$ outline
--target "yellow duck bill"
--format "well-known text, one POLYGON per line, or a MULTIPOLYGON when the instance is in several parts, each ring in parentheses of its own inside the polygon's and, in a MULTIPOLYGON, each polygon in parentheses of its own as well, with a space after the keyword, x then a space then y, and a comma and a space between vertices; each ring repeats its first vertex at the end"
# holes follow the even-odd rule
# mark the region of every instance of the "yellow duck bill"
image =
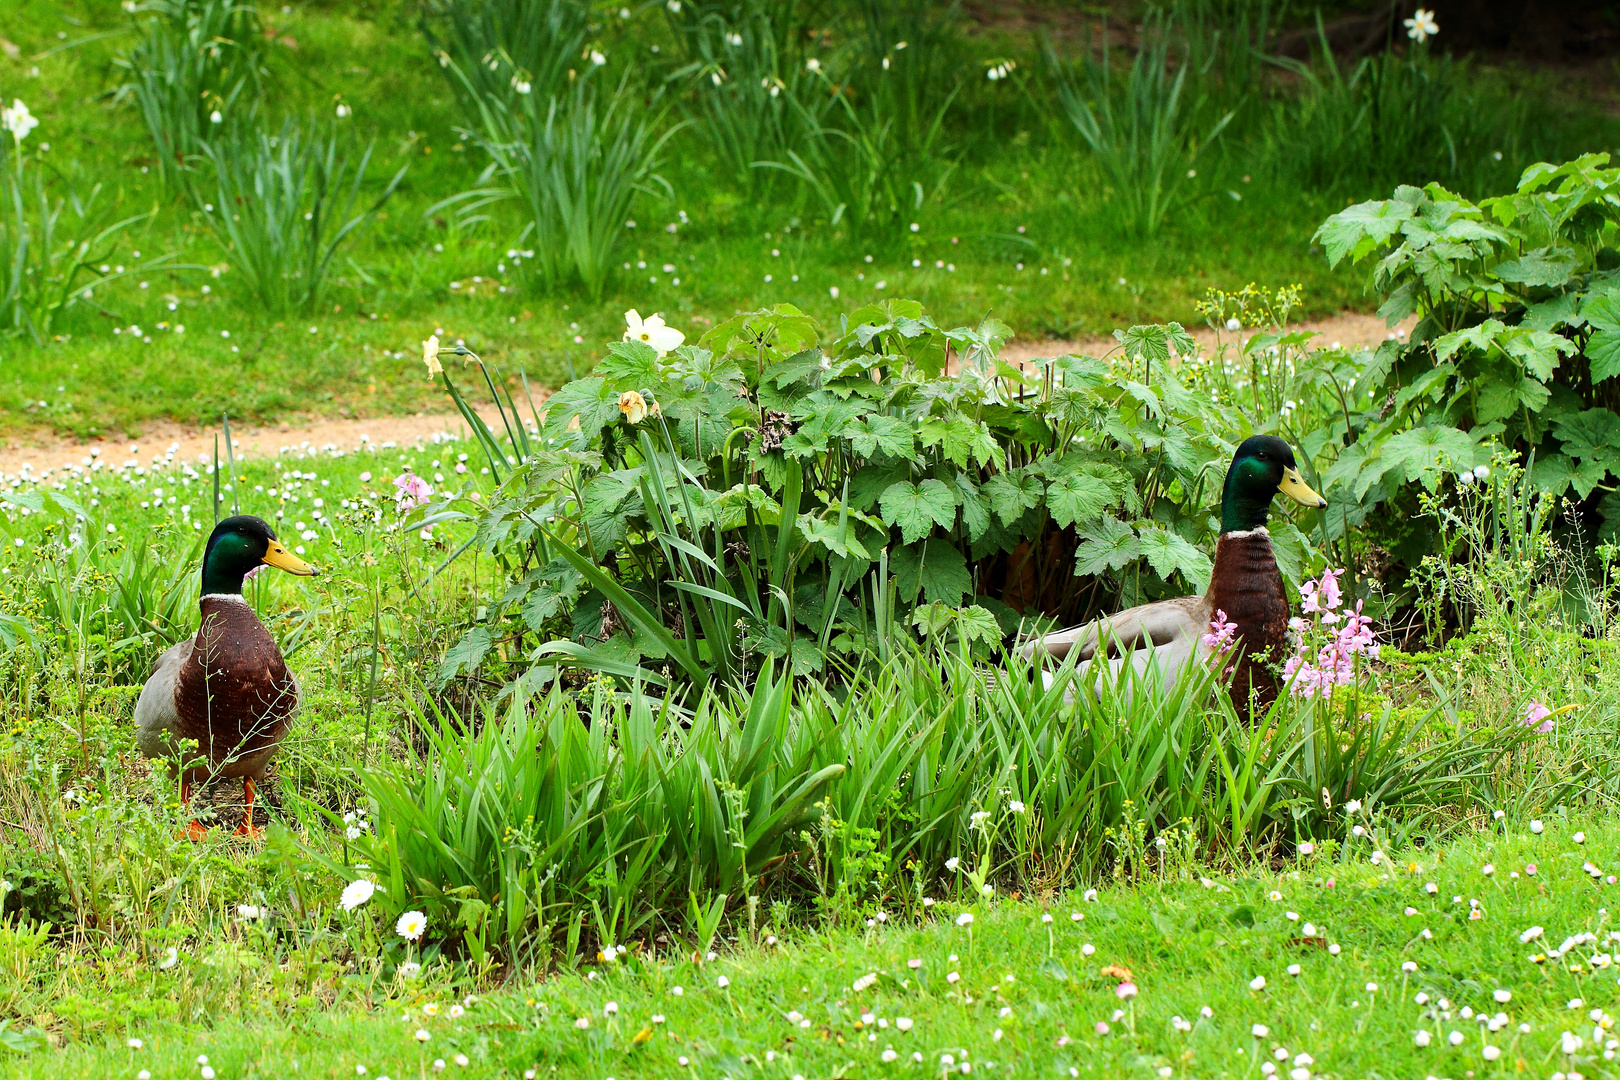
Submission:
POLYGON ((1296 468, 1286 468, 1278 490, 1301 504, 1319 509, 1325 509, 1328 505, 1326 500, 1306 483, 1296 468))
POLYGON ((318 572, 315 568, 288 551, 277 541, 272 540, 262 560, 265 564, 299 576, 315 576, 318 572))

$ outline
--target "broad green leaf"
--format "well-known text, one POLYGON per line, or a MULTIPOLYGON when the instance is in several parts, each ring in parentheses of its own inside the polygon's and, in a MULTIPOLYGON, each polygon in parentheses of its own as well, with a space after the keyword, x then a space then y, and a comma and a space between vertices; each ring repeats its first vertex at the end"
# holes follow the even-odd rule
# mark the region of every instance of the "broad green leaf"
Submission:
POLYGON ((1048 510, 1057 526, 1067 526, 1098 517, 1114 500, 1114 491, 1107 482, 1095 476, 1072 474, 1057 478, 1048 485, 1046 494, 1048 510))
POLYGON ((1473 462, 1474 444, 1467 434, 1453 427, 1437 425, 1410 429, 1390 438, 1384 445, 1381 452, 1382 463, 1386 469, 1400 469, 1406 479, 1419 481, 1431 488, 1440 472, 1448 467, 1473 462))
POLYGON ((1578 459, 1601 458, 1606 460, 1614 458, 1616 448, 1620 448, 1620 417, 1607 408, 1595 408, 1576 413, 1563 415, 1553 424, 1553 433, 1563 444, 1563 453, 1578 459))
POLYGON ((1012 472, 1004 472, 993 475, 983 486, 983 491, 989 498, 996 515, 1006 524, 1010 525, 1022 517, 1025 511, 1038 505, 1044 496, 1044 487, 1040 479, 1023 469, 1012 472))
POLYGON ((584 578, 566 564, 558 560, 546 568, 546 575, 529 590, 522 603, 520 613, 525 625, 538 635, 553 618, 571 611, 584 584, 584 578))
MULTIPOLYGON (((1594 329, 1604 331, 1620 331, 1620 297, 1612 292, 1602 292, 1588 296, 1580 308, 1580 316, 1583 321, 1590 322, 1594 329)), ((1567 299, 1573 300, 1574 296, 1567 299)))
POLYGON ((1533 287, 1560 287, 1569 280, 1577 265, 1577 259, 1570 249, 1548 247, 1529 251, 1519 258, 1502 263, 1495 267, 1494 273, 1502 281, 1533 287))
POLYGON ((889 462, 882 464, 867 464, 857 472, 851 482, 848 500, 850 506, 861 511, 870 510, 878 501, 882 493, 895 483, 909 478, 910 464, 899 462, 889 462))
POLYGON ((1549 380, 1559 363, 1561 354, 1573 354, 1577 350, 1574 343, 1561 335, 1518 327, 1499 337, 1498 344, 1507 354, 1520 362, 1531 375, 1543 382, 1549 380))
POLYGON ((1180 572, 1200 593, 1207 586, 1212 567, 1209 558, 1178 534, 1162 528, 1153 528, 1141 532, 1139 537, 1141 554, 1160 577, 1168 582, 1173 573, 1180 572))
POLYGON ((952 608, 940 602, 918 606, 912 613, 910 624, 928 636, 939 636, 956 620, 957 612, 952 608))
POLYGON ((1161 363, 1168 360, 1172 350, 1182 356, 1190 356, 1196 349, 1196 342, 1178 322, 1166 324, 1137 325, 1124 330, 1116 330, 1114 335, 1123 347, 1127 357, 1134 359, 1145 358, 1152 362, 1161 363))
POLYGON ((1593 491, 1606 481, 1609 471, 1606 461, 1595 458, 1579 462, 1571 479, 1571 483, 1577 494, 1583 500, 1590 496, 1593 491))
POLYGON ((1574 461, 1564 454, 1554 454, 1537 455, 1531 477, 1532 483, 1539 491, 1557 497, 1567 493, 1573 479, 1576 467, 1574 461))
POLYGON ((976 541, 989 529, 991 521, 991 503, 967 472, 958 472, 950 485, 961 507, 963 526, 971 542, 976 541))
MULTIPOLYGON (((1585 324, 1586 318, 1581 312, 1580 297, 1573 293, 1565 293, 1531 305, 1520 322, 1521 326, 1534 330, 1552 331, 1565 327, 1577 328, 1585 324)), ((1620 327, 1619 323, 1611 329, 1620 327)))
POLYGON ((1478 325, 1444 335, 1433 342, 1436 359, 1443 361, 1449 359, 1465 346, 1471 346, 1482 353, 1488 353, 1496 340, 1508 328, 1500 320, 1488 319, 1478 325))
POLYGON ((994 647, 1001 640, 1003 635, 999 622, 994 614, 984 607, 977 605, 971 605, 959 609, 957 623, 957 634, 962 641, 970 643, 976 639, 994 647))
POLYGON ((794 384, 811 385, 817 384, 824 370, 824 355, 818 347, 795 354, 773 365, 765 371, 762 382, 772 384, 778 389, 785 389, 794 384))
POLYGON ((799 515, 797 522, 799 530, 807 541, 821 545, 833 554, 869 560, 873 557, 856 538, 856 522, 846 522, 841 529, 836 514, 823 518, 810 513, 799 515))
POLYGON ((33 488, 0 492, 0 501, 23 507, 35 513, 43 513, 49 506, 65 517, 74 516, 87 519, 88 514, 81 504, 64 494, 44 485, 38 485, 33 488))
POLYGON ((608 346, 609 355, 598 363, 595 374, 605 377, 611 385, 620 390, 641 390, 664 381, 664 373, 656 351, 646 343, 638 340, 612 342, 608 346))
POLYGON ((903 541, 909 544, 921 539, 930 532, 935 524, 948 529, 954 524, 956 503, 950 489, 940 480, 929 478, 919 484, 908 482, 895 483, 884 492, 880 500, 884 520, 889 524, 900 527, 903 541))
POLYGON ((1590 378, 1593 383, 1601 382, 1620 374, 1620 331, 1602 330, 1595 333, 1588 339, 1585 350, 1590 366, 1590 378))
POLYGON ((469 628, 459 641, 448 650, 440 666, 439 679, 441 685, 447 683, 464 669, 470 674, 476 670, 493 643, 490 627, 481 624, 469 628))
POLYGON ((909 460, 914 453, 915 437, 912 426, 901 418, 882 414, 870 414, 844 429, 857 455, 864 458, 869 458, 880 452, 892 457, 909 460))
POLYGON ((703 335, 698 344, 723 356, 734 353, 754 354, 762 343, 772 355, 785 356, 800 353, 819 344, 815 321, 792 305, 785 303, 743 314, 721 322, 703 335))
POLYGON ((803 677, 821 672, 825 665, 825 657, 816 642, 804 637, 796 637, 792 642, 789 652, 789 661, 794 674, 803 677))
POLYGON ((962 553, 947 541, 936 538, 920 544, 910 544, 898 549, 891 554, 890 567, 896 580, 897 596, 905 603, 913 603, 920 590, 928 602, 940 601, 954 607, 972 590, 972 580, 962 553))
POLYGON ((602 428, 617 421, 620 415, 618 407, 619 392, 598 375, 567 383, 545 402, 545 421, 547 434, 560 441, 575 438, 588 445, 598 436, 602 428), (578 423, 577 436, 568 429, 577 417, 578 423))
POLYGON ((1415 209, 1410 203, 1401 200, 1365 201, 1334 215, 1321 225, 1312 240, 1322 243, 1331 266, 1335 266, 1348 254, 1355 261, 1394 236, 1404 223, 1415 216, 1415 209))
POLYGON ((1096 575, 1108 570, 1117 570, 1136 560, 1141 554, 1140 542, 1131 526, 1110 516, 1104 516, 1098 522, 1077 532, 1081 541, 1076 551, 1074 572, 1076 576, 1096 575))
POLYGON ((924 421, 920 427, 921 442, 925 448, 940 446, 946 458, 960 467, 968 468, 976 456, 982 464, 987 464, 999 456, 999 448, 985 424, 959 414, 941 418, 932 418, 924 421))

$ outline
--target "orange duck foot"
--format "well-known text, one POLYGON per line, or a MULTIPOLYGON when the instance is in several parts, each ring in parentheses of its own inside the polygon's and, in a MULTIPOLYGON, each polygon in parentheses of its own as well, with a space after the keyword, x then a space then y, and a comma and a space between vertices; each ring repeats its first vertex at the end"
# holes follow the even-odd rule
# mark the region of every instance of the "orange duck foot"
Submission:
POLYGON ((208 828, 194 818, 179 835, 190 842, 202 842, 208 837, 208 828))
POLYGON ((264 838, 264 828, 252 825, 250 819, 245 819, 233 833, 234 837, 256 840, 264 838))

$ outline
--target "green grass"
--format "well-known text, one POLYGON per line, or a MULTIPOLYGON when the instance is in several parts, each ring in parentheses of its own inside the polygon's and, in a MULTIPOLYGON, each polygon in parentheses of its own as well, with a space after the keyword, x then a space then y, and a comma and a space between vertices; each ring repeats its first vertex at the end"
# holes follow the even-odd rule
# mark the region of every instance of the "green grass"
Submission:
MULTIPOLYGON (((1430 851, 1407 851, 1374 865, 1367 842, 1350 839, 1338 858, 1316 857, 1282 869, 1105 888, 1092 900, 1074 894, 935 909, 941 914, 916 926, 890 921, 858 934, 785 933, 773 946, 765 925, 705 963, 693 963, 681 945, 479 995, 459 1019, 448 1013, 467 988, 430 965, 414 983, 347 974, 330 1008, 306 1000, 246 1008, 253 1018, 215 1017, 204 1025, 115 1021, 108 1041, 10 1059, 17 1076, 196 1076, 201 1053, 219 1076, 415 1077, 431 1074, 440 1058, 451 1075, 609 1077, 884 1077, 974 1073, 1002 1076, 1258 1077, 1269 1060, 1283 1077, 1303 1065, 1312 1076, 1373 1077, 1548 1075, 1556 1071, 1610 1076, 1613 1055, 1594 1043, 1594 1011, 1606 1038, 1617 995, 1609 956, 1615 886, 1582 870, 1585 862, 1611 873, 1620 861, 1620 829, 1608 822, 1585 826, 1584 844, 1574 842, 1578 823, 1551 818, 1539 837, 1521 819, 1430 851), (1127 967, 1139 994, 1123 1002, 1105 965, 1127 967), (1582 932, 1598 939, 1547 959, 1548 951, 1582 932), (1495 1033, 1462 1009, 1509 1021, 1495 1033), (1573 1057, 1561 1048, 1564 1031, 1583 1040, 1573 1057), (1533 925, 1545 935, 1527 944, 1519 939, 1533 925), (970 930, 956 923, 960 909, 974 914, 970 930)), ((109 996, 135 959, 115 952, 103 976, 109 996)), ((240 927, 233 936, 251 954, 259 931, 240 927)), ((184 983, 183 965, 155 981, 184 983)))
MULTIPOLYGON (((1237 288, 1250 281, 1304 284, 1307 316, 1364 304, 1358 274, 1329 271, 1309 242, 1316 224, 1345 201, 1345 192, 1302 190, 1279 174, 1259 134, 1229 135, 1199 163, 1199 176, 1161 234, 1146 241, 1126 235, 1097 167, 1039 105, 1042 83, 1032 81, 1033 96, 968 84, 946 134, 960 161, 949 185, 912 217, 919 226, 858 240, 822 219, 785 175, 758 190, 716 168, 695 127, 681 130, 668 146, 672 199, 643 197, 620 258, 627 263, 599 304, 569 290, 543 295, 502 261, 521 224, 510 205, 482 224, 460 225, 451 210, 425 212, 446 197, 475 186, 485 155, 455 131, 464 120, 405 3, 266 7, 263 19, 278 34, 270 50, 270 115, 330 117, 339 97, 355 110, 349 124, 356 144, 378 140, 368 187, 377 192, 398 167, 410 167, 386 214, 334 265, 335 281, 318 310, 280 319, 258 312, 232 271, 214 278, 208 269, 227 261, 190 201, 162 187, 139 114, 112 94, 122 76, 110 60, 134 41, 125 15, 108 4, 24 0, 4 32, 21 48, 16 59, 0 58, 0 95, 25 99, 42 121, 27 145, 82 190, 99 181, 124 214, 152 213, 94 262, 133 267, 163 255, 188 268, 133 274, 97 290, 95 305, 74 307, 45 346, 17 339, 0 343, 0 433, 48 428, 85 437, 137 436, 155 418, 198 422, 221 413, 259 422, 297 413, 379 415, 439 405, 413 359, 421 339, 440 327, 503 365, 551 385, 589 366, 621 329, 624 309, 659 310, 691 336, 736 311, 782 301, 797 303, 834 331, 837 313, 874 298, 910 295, 953 326, 993 313, 1030 338, 1107 332, 1137 322, 1193 318, 1192 303, 1209 287, 1237 288), (134 325, 150 343, 112 332, 134 325)), ((1546 81, 1511 72, 1481 76, 1481 93, 1546 102, 1531 145, 1510 148, 1507 160, 1469 164, 1478 184, 1499 190, 1534 156, 1605 144, 1610 128, 1590 106, 1538 90, 1546 81)), ((610 55, 609 74, 671 54, 664 22, 650 14, 628 25, 609 17, 598 36, 610 55)), ((1031 80, 1039 71, 1031 39, 994 30, 960 44, 963 57, 1022 54, 1031 80)))

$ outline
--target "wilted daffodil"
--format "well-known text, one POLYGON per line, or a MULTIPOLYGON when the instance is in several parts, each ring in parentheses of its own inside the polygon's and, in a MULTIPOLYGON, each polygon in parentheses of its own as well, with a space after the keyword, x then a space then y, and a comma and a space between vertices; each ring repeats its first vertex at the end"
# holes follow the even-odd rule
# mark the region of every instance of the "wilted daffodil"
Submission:
POLYGON ((643 320, 637 311, 633 309, 625 313, 627 329, 623 340, 638 340, 652 347, 661 359, 670 351, 680 346, 685 340, 683 333, 667 326, 661 316, 656 313, 643 320))
POLYGON ((440 344, 437 335, 432 335, 426 340, 422 342, 423 358, 430 380, 436 375, 442 373, 442 366, 438 359, 440 344))
POLYGON ((640 423, 648 415, 648 406, 642 395, 636 391, 628 391, 620 395, 618 402, 618 407, 630 424, 635 425, 640 423))

